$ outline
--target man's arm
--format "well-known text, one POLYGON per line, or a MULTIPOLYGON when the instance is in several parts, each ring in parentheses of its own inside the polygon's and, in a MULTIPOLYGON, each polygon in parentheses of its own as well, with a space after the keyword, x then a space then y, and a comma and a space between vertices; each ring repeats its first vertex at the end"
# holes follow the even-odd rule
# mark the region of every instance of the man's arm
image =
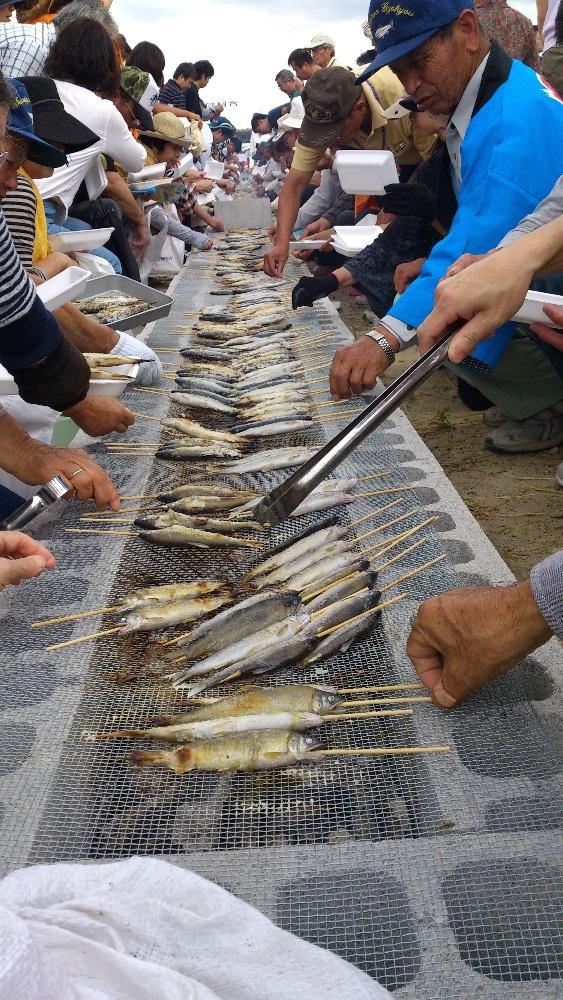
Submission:
POLYGON ((543 46, 543 29, 548 7, 548 0, 536 0, 537 20, 538 33, 542 41, 542 48, 543 46))
POLYGON ((537 207, 534 211, 523 218, 500 242, 497 246, 504 247, 513 243, 525 235, 534 231, 552 221, 563 216, 563 174, 558 180, 549 194, 537 207))
POLYGON ((301 200, 315 170, 305 171, 291 169, 279 194, 279 202, 275 243, 273 249, 265 255, 264 262, 265 273, 272 277, 281 278, 289 253, 289 242, 291 238, 299 209, 301 200))
POLYGON ((534 277, 563 271, 563 220, 562 216, 491 255, 480 260, 439 284, 436 289, 434 309, 418 329, 421 350, 428 350, 451 324, 461 319, 468 320, 452 340, 449 351, 450 360, 458 363, 482 341, 494 335, 495 330, 513 316, 522 303, 534 277))

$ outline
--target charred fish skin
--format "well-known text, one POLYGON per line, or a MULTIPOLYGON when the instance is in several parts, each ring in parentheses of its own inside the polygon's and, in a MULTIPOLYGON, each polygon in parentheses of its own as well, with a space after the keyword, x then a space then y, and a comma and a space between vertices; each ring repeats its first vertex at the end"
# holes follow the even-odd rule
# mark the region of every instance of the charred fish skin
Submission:
POLYGON ((129 758, 132 763, 141 766, 164 766, 178 774, 183 774, 196 770, 218 772, 239 771, 248 772, 273 769, 301 761, 305 758, 315 759, 315 751, 321 747, 321 742, 314 733, 296 733, 283 730, 252 731, 241 734, 199 741, 168 751, 135 751, 129 758))
POLYGON ((232 596, 232 589, 225 581, 197 580, 183 583, 171 584, 144 588, 131 592, 119 600, 119 608, 125 611, 131 611, 141 607, 149 607, 161 604, 166 604, 191 597, 198 597, 219 592, 225 595, 232 596))

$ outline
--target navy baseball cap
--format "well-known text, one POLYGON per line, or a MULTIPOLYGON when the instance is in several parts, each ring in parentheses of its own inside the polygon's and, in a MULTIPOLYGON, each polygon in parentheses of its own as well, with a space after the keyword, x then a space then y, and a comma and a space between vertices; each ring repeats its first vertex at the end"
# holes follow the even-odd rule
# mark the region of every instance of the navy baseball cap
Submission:
POLYGON ((66 164, 66 156, 64 152, 40 138, 34 132, 31 110, 31 102, 25 86, 19 81, 12 79, 9 82, 15 94, 14 106, 10 107, 6 129, 8 135, 26 140, 29 145, 29 151, 28 158, 33 162, 46 167, 59 167, 66 164))
POLYGON ((424 43, 443 27, 456 19, 463 10, 474 9, 474 0, 405 0, 405 4, 383 3, 379 0, 371 0, 368 21, 373 41, 378 53, 376 57, 356 81, 359 85, 379 69, 406 55, 424 43))
POLYGON ((236 131, 236 129, 232 122, 223 116, 218 116, 218 117, 210 121, 209 124, 211 131, 222 131, 224 135, 233 135, 236 131))

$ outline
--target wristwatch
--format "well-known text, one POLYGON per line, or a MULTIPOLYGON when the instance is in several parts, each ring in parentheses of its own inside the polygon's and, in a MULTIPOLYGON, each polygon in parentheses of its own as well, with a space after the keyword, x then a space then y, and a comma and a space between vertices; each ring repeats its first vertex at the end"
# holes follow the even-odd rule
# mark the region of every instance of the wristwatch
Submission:
POLYGON ((370 331, 365 335, 375 341, 385 354, 390 364, 394 363, 396 359, 396 355, 388 341, 383 334, 376 331, 370 331))

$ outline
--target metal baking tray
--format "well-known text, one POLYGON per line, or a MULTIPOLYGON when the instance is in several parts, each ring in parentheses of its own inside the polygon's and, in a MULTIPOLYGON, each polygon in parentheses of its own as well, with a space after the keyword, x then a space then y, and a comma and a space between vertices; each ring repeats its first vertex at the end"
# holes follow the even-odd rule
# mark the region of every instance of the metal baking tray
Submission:
POLYGON ((113 291, 143 299, 147 302, 147 309, 128 318, 122 319, 116 324, 116 329, 123 332, 146 324, 167 317, 174 302, 173 297, 126 276, 114 274, 90 279, 86 284, 85 290, 72 301, 79 301, 113 291))

